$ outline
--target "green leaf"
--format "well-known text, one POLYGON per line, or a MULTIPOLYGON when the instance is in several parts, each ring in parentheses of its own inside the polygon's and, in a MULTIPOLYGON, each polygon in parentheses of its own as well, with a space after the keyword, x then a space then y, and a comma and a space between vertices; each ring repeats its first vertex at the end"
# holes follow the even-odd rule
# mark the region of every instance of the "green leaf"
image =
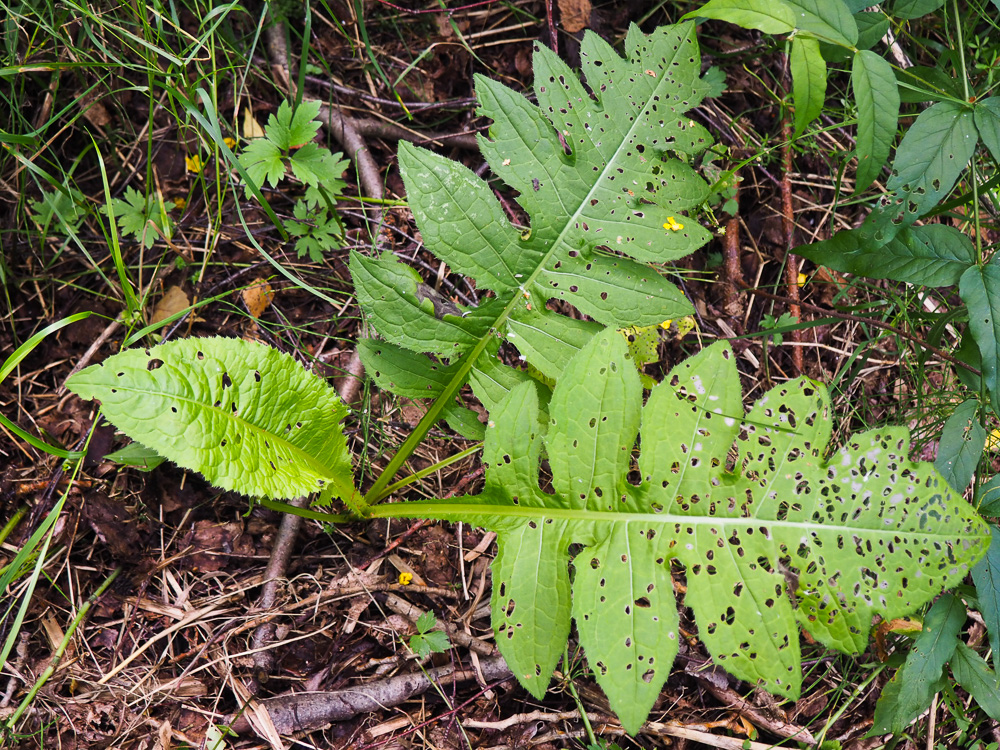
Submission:
POLYGON ((348 163, 342 159, 337 159, 341 155, 334 156, 329 150, 311 142, 291 154, 290 165, 294 176, 311 187, 322 185, 335 188, 338 184, 345 185, 341 179, 348 163))
POLYGON ((259 186, 263 186, 267 182, 272 187, 276 187, 278 183, 284 176, 286 169, 282 156, 282 150, 268 139, 259 138, 253 140, 243 149, 238 158, 250 177, 259 186))
POLYGON ((974 111, 974 119, 980 137, 995 161, 1000 162, 1000 97, 990 97, 976 103, 974 111))
POLYGON ((944 4, 944 0, 897 0, 892 5, 890 12, 891 15, 902 20, 910 20, 918 18, 933 12, 939 8, 944 4))
POLYGON ((818 264, 827 266, 837 271, 875 278, 888 278, 907 283, 933 287, 951 286, 957 284, 965 272, 975 265, 975 249, 967 236, 951 226, 932 224, 903 229, 888 243, 880 247, 864 240, 860 229, 841 231, 828 240, 796 248, 792 251, 818 264))
MULTIPOLYGON (((980 612, 985 623, 992 650, 994 667, 1000 670, 1000 527, 990 524, 991 542, 986 555, 972 568, 972 576, 976 589, 980 612)), ((994 476, 991 481, 994 491, 998 483, 994 476)))
POLYGON ((887 184, 889 194, 880 198, 877 209, 868 217, 862 227, 863 234, 877 244, 885 244, 902 228, 911 224, 934 207, 949 193, 974 152, 978 137, 971 108, 950 101, 935 103, 919 115, 902 140, 897 150, 893 164, 893 173, 887 184))
POLYGON ((858 165, 855 193, 859 193, 868 187, 878 175, 888 158, 891 145, 894 139, 900 103, 897 84, 891 65, 876 53, 866 50, 862 50, 854 56, 851 77, 855 100, 858 111, 857 148, 858 165))
POLYGON ((922 705, 914 699, 908 685, 904 684, 904 671, 900 668, 881 691, 875 708, 873 726, 865 736, 869 738, 897 732, 894 727, 907 727, 929 707, 934 695, 947 686, 948 680, 943 674, 931 687, 927 696, 924 690, 920 696, 927 701, 922 705))
POLYGON ((279 106, 277 113, 270 115, 265 131, 268 140, 283 152, 303 146, 311 141, 318 131, 320 124, 316 119, 321 105, 320 101, 310 100, 303 100, 293 113, 291 106, 288 101, 283 101, 279 106))
POLYGON ((831 431, 829 397, 822 386, 804 377, 775 387, 744 414, 735 358, 729 345, 720 342, 676 366, 642 404, 642 390, 622 335, 609 329, 592 338, 565 367, 552 395, 547 433, 539 428, 538 388, 528 383, 515 387, 491 416, 484 448, 485 486, 480 496, 372 507, 374 517, 425 517, 467 522, 497 531, 500 554, 494 566, 494 630, 502 653, 519 681, 540 697, 569 635, 571 614, 596 677, 628 731, 636 732, 660 691, 678 648, 679 632, 670 561, 685 565, 687 605, 693 610, 700 638, 721 667, 787 698, 799 695, 802 673, 796 622, 829 647, 855 652, 865 647, 873 616, 899 617, 925 604, 944 587, 960 581, 986 548, 988 531, 976 512, 929 465, 910 462, 906 430, 884 428, 853 436, 842 449, 823 459, 831 431), (544 444, 551 474, 551 495, 539 483, 539 456, 544 444), (794 601, 785 591, 788 580, 797 581, 794 601), (632 478, 637 443, 639 483, 632 478))
POLYGON ((123 465, 135 467, 142 471, 151 471, 163 463, 165 459, 156 452, 137 442, 132 442, 122 448, 106 455, 105 459, 119 463, 123 465))
POLYGON ((415 626, 419 633, 424 634, 434 628, 437 623, 436 615, 431 611, 426 611, 418 617, 415 623, 415 626))
POLYGON ((820 115, 825 98, 826 84, 826 63, 820 52, 819 43, 815 38, 803 35, 796 35, 792 40, 789 61, 793 85, 795 134, 799 135, 810 122, 820 115))
POLYGON ((1000 721, 1000 682, 995 672, 991 670, 984 659, 966 644, 959 641, 950 663, 955 680, 970 694, 979 708, 995 721, 1000 721))
POLYGON ((795 15, 790 7, 783 2, 772 0, 711 0, 703 6, 683 16, 682 21, 697 18, 705 18, 725 21, 745 28, 756 29, 768 34, 781 34, 793 32, 795 25, 795 15))
POLYGON ((856 45, 859 50, 869 50, 884 37, 890 26, 889 18, 882 12, 859 12, 853 15, 859 33, 856 45))
POLYGON ((792 11, 795 19, 794 24, 796 29, 813 34, 826 41, 847 47, 854 47, 858 40, 858 27, 849 9, 842 0, 781 0, 781 3, 789 7, 792 11))
MULTIPOLYGON (((937 600, 924 618, 922 630, 917 636, 904 664, 893 681, 905 687, 895 698, 895 704, 889 716, 876 716, 876 723, 869 735, 887 732, 900 733, 929 706, 935 693, 939 690, 943 670, 959 643, 958 636, 965 622, 967 614, 964 604, 956 597, 946 593, 937 600)), ((883 696, 879 702, 892 699, 883 696)))
POLYGON ((976 505, 981 515, 994 518, 1000 517, 1000 474, 995 474, 977 488, 974 505, 976 505))
POLYGON ((995 413, 1000 414, 1000 393, 998 387, 998 372, 1000 372, 1000 351, 997 346, 1000 339, 1000 256, 994 256, 984 267, 972 266, 961 277, 959 287, 960 297, 969 310, 969 328, 978 346, 981 358, 983 378, 990 395, 992 407, 995 413))
POLYGON ((939 101, 949 98, 965 99, 960 80, 953 77, 940 68, 925 66, 914 66, 910 68, 894 70, 898 83, 901 101, 905 103, 921 103, 931 101, 939 101))
POLYGON ((182 467, 200 472, 214 485, 255 497, 292 498, 330 488, 347 503, 354 500, 352 469, 341 424, 348 411, 327 383, 304 370, 293 358, 267 346, 243 340, 214 337, 174 341, 146 349, 129 349, 76 373, 67 382, 67 387, 83 399, 100 399, 104 416, 127 435, 182 467))
MULTIPOLYGON (((173 226, 168 216, 161 211, 160 203, 156 196, 152 194, 145 196, 133 188, 126 188, 123 199, 112 199, 111 203, 117 225, 124 234, 130 234, 145 247, 151 247, 160 236, 157 227, 167 239, 171 239, 173 226)), ((102 206, 100 211, 109 216, 108 206, 102 206)))
MULTIPOLYGON (((534 53, 536 106, 522 95, 483 77, 476 78, 481 115, 494 120, 480 147, 495 174, 516 192, 530 227, 513 226, 489 184, 461 164, 403 142, 398 156, 409 202, 426 248, 455 272, 472 277, 478 289, 491 292, 478 307, 441 307, 421 293, 422 279, 391 256, 375 259, 352 254, 350 267, 361 305, 378 332, 394 345, 462 364, 442 392, 452 394, 467 376, 466 359, 477 357, 498 334, 515 346, 526 365, 555 380, 571 356, 602 327, 647 326, 688 315, 694 310, 679 290, 650 265, 686 256, 709 240, 712 234, 685 213, 703 203, 710 193, 707 184, 688 164, 711 143, 707 132, 684 114, 703 98, 710 85, 700 78, 700 58, 692 23, 662 28, 647 36, 633 26, 626 39, 626 60, 592 32, 585 35, 580 52, 587 87, 549 50, 539 45, 534 53), (569 302, 550 310, 549 301, 569 302)), ((477 380, 501 399, 500 378, 483 376, 477 380)), ((368 364, 382 370, 375 356, 368 364)))
POLYGON ((955 491, 962 492, 967 488, 974 474, 984 449, 986 440, 986 430, 978 421, 979 401, 973 398, 967 400, 958 406, 946 422, 941 437, 935 467, 955 491))
POLYGON ((76 188, 68 187, 66 192, 55 190, 51 192, 43 191, 39 200, 29 198, 28 202, 34 215, 34 220, 46 231, 54 231, 64 235, 77 230, 85 216, 85 211, 80 207, 86 204, 86 197, 76 188))

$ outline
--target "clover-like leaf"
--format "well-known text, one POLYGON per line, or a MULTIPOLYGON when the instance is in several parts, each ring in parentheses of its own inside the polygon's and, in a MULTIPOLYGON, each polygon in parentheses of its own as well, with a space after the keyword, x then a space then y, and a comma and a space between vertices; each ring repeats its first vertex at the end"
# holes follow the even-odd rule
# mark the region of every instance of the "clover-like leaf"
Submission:
POLYGON ((798 625, 826 646, 853 653, 865 648, 873 616, 892 618, 912 612, 964 576, 989 545, 990 535, 978 515, 929 464, 909 461, 909 438, 904 428, 880 428, 850 437, 845 445, 827 457, 831 414, 826 388, 804 377, 769 390, 744 414, 735 357, 727 343, 718 343, 676 366, 642 404, 642 389, 623 337, 611 329, 592 338, 566 366, 548 404, 548 429, 541 423, 537 385, 518 384, 491 414, 483 456, 487 469, 483 493, 451 500, 377 506, 369 512, 378 517, 429 517, 468 522, 497 531, 499 552, 494 565, 493 614, 497 641, 514 674, 537 697, 544 692, 574 620, 591 667, 627 731, 637 731, 658 695, 678 650, 679 630, 673 583, 681 563, 686 579, 685 603, 694 611, 699 637, 720 666, 783 697, 798 697, 802 678, 798 625), (543 444, 551 472, 551 493, 539 483, 539 460, 543 444), (640 430, 638 461, 633 458, 640 430))
POLYGON ((199 471, 214 485, 255 497, 292 498, 315 492, 337 495, 349 504, 355 502, 351 462, 341 424, 348 411, 330 386, 305 370, 293 358, 265 345, 237 339, 213 337, 174 341, 146 349, 130 349, 110 357, 101 364, 91 366, 70 377, 66 386, 83 399, 100 399, 104 416, 128 436, 182 467, 199 471))

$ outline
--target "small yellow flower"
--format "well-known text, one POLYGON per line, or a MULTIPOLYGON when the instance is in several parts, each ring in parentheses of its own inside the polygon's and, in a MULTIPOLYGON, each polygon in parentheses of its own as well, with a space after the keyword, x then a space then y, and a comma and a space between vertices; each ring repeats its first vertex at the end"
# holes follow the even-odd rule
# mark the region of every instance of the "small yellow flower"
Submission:
POLYGON ((805 285, 808 279, 807 275, 803 273, 798 273, 797 278, 797 286, 801 287, 805 285))
POLYGON ((674 231, 678 231, 684 229, 684 225, 677 222, 673 216, 669 216, 666 223, 663 224, 663 228, 669 230, 674 231))
POLYGON ((185 209, 187 203, 186 198, 182 197, 177 197, 172 199, 173 204, 176 209, 181 210, 185 209))
POLYGON ((660 327, 665 330, 669 329, 674 320, 671 319, 667 319, 669 320, 665 320, 659 324, 660 327))
POLYGON ((204 167, 204 165, 199 154, 189 157, 185 156, 185 163, 188 171, 197 174, 201 173, 204 167))
POLYGON ((237 143, 237 139, 230 137, 224 137, 223 141, 227 147, 232 150, 236 148, 237 143))
POLYGON ((399 584, 405 586, 411 583, 413 578, 413 574, 408 572, 400 572, 398 579, 399 584))

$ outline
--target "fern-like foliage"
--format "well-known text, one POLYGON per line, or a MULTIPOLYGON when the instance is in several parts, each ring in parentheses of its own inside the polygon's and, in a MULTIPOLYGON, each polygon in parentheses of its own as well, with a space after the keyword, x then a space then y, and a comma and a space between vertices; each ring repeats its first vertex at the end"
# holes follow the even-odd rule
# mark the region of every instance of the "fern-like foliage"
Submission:
POLYGON ((83 399, 100 399, 104 417, 134 440, 182 467, 200 472, 214 485, 255 497, 288 499, 317 492, 326 498, 338 497, 357 510, 358 499, 352 476, 352 466, 341 424, 348 411, 328 383, 304 370, 293 358, 265 345, 237 339, 212 337, 181 340, 145 349, 127 349, 77 373, 67 380, 67 387, 83 399))
MULTIPOLYGON (((528 227, 513 225, 487 183, 463 165, 402 142, 398 158, 410 205, 426 247, 454 271, 472 278, 485 299, 475 308, 438 304, 426 292, 417 273, 388 254, 376 259, 353 253, 350 267, 361 306, 383 340, 359 343, 365 366, 380 386, 407 397, 451 396, 469 376, 476 395, 490 409, 529 374, 498 364, 496 333, 507 339, 544 378, 557 379, 569 359, 602 327, 648 326, 689 315, 693 307, 652 265, 688 255, 707 241, 710 233, 684 212, 704 202, 710 190, 689 163, 712 142, 707 131, 684 115, 708 93, 711 84, 700 78, 700 57, 692 24, 663 27, 646 37, 634 25, 626 38, 627 60, 589 31, 580 48, 587 88, 553 52, 536 45, 534 59, 536 104, 496 82, 477 76, 480 114, 494 121, 480 147, 494 174, 519 193, 517 200, 528 216, 528 227), (555 313, 547 305, 551 299, 568 303, 597 323, 555 313), (426 353, 439 360, 431 366, 426 353)), ((463 418, 453 403, 444 408, 449 421, 463 418)))
POLYGON ((990 545, 989 531, 974 509, 948 486, 931 464, 908 460, 909 436, 903 428, 882 428, 856 435, 828 458, 824 456, 831 433, 830 402, 824 386, 803 377, 773 388, 744 413, 736 363, 729 345, 720 342, 675 367, 642 404, 642 386, 621 336, 611 329, 592 339, 567 365, 548 402, 549 425, 542 424, 537 385, 524 383, 511 391, 491 416, 484 449, 485 488, 480 495, 437 501, 376 506, 368 512, 377 517, 430 517, 470 523, 497 531, 499 550, 493 568, 493 620, 501 652, 522 684, 540 699, 564 648, 573 618, 595 676, 627 730, 634 733, 643 723, 665 680, 678 649, 679 634, 674 582, 682 565, 686 583, 685 604, 694 611, 699 638, 722 667, 783 697, 798 697, 802 679, 798 624, 825 646, 852 653, 865 648, 874 614, 891 619, 914 611, 946 587, 958 583, 990 545), (551 471, 551 493, 540 488, 539 459, 543 444, 551 471), (638 484, 629 480, 630 469, 641 475, 638 484), (641 453, 633 456, 641 426, 641 453), (584 548, 571 558, 571 544, 584 548))

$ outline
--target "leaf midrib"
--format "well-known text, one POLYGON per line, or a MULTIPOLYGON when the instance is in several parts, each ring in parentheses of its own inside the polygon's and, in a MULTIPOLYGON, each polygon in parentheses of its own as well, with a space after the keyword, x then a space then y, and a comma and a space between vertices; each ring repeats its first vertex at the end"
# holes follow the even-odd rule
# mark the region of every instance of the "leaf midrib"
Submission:
MULTIPOLYGON (((897 528, 871 529, 835 524, 771 520, 758 518, 734 518, 682 515, 663 513, 642 513, 525 506, 503 506, 478 503, 424 503, 416 502, 375 506, 369 510, 370 517, 387 518, 433 518, 451 521, 464 521, 478 525, 467 519, 491 516, 501 519, 524 519, 529 520, 548 519, 567 522, 595 522, 608 525, 623 523, 640 523, 661 525, 678 524, 689 526, 724 526, 729 525, 776 528, 807 531, 820 529, 866 536, 885 536, 918 535, 925 538, 953 539, 954 533, 935 533, 897 528)), ((978 535, 970 535, 968 539, 974 539, 978 535)))

